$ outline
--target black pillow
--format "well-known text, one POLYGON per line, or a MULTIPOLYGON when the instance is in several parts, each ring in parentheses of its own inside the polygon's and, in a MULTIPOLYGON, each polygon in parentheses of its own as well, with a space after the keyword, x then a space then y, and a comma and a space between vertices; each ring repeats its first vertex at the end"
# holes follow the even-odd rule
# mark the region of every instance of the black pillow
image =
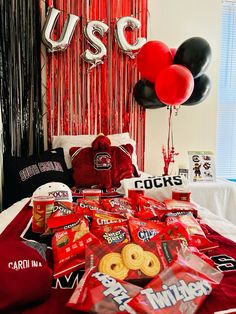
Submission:
POLYGON ((40 186, 49 182, 61 182, 69 186, 72 186, 72 179, 71 174, 67 168, 64 157, 63 148, 58 148, 56 149, 48 150, 39 155, 32 155, 28 157, 13 157, 8 155, 4 155, 4 178, 3 201, 3 208, 5 209, 15 202, 27 197, 31 197, 34 191, 40 186))

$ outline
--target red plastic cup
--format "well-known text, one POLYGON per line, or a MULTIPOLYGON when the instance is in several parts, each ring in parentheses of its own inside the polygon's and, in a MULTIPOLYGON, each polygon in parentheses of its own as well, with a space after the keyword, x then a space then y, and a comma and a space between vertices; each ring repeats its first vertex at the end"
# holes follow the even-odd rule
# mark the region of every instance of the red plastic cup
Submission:
POLYGON ((191 192, 186 190, 177 189, 173 189, 175 190, 172 190, 172 199, 177 200, 190 202, 190 198, 191 192))
POLYGON ((144 195, 144 190, 140 189, 129 189, 128 192, 128 197, 131 201, 131 205, 133 210, 137 210, 138 202, 138 196, 144 195))

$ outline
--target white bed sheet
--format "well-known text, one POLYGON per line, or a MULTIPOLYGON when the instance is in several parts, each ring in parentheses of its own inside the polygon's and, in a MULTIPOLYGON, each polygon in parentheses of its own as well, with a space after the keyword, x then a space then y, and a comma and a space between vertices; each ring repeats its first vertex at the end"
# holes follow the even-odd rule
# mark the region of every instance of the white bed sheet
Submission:
POLYGON ((222 179, 218 179, 214 182, 195 182, 188 184, 191 191, 191 200, 195 202, 201 206, 207 208, 218 216, 226 219, 236 225, 236 184, 227 180, 222 179))

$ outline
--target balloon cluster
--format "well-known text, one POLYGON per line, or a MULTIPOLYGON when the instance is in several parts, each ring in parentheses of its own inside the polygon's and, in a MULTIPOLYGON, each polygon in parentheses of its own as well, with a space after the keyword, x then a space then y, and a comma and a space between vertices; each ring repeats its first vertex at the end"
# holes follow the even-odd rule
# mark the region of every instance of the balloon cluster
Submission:
POLYGON ((190 105, 195 105, 203 101, 209 94, 211 85, 209 77, 204 73, 209 65, 211 58, 211 49, 209 43, 204 39, 200 37, 192 37, 181 44, 178 49, 172 48, 171 50, 167 45, 160 41, 150 41, 143 45, 137 57, 137 67, 142 77, 135 85, 133 91, 133 96, 140 106, 151 109, 159 108, 167 106, 190 105))

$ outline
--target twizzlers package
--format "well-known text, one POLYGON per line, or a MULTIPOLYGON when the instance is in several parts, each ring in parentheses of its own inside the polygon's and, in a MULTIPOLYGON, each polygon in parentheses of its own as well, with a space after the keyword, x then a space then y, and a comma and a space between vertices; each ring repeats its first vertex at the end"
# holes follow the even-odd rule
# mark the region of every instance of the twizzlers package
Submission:
POLYGON ((134 296, 140 292, 142 288, 132 284, 111 277, 100 272, 97 272, 93 269, 89 269, 91 270, 86 271, 79 284, 67 304, 68 307, 81 311, 85 312, 102 314, 121 313, 128 313, 135 314, 136 312, 127 304, 132 298, 134 296))
POLYGON ((177 259, 170 267, 165 269, 155 278, 138 294, 128 303, 133 309, 141 313, 154 314, 154 313, 171 314, 192 314, 196 312, 215 286, 220 283, 223 276, 223 274, 218 271, 200 258, 186 249, 182 249, 177 259))

